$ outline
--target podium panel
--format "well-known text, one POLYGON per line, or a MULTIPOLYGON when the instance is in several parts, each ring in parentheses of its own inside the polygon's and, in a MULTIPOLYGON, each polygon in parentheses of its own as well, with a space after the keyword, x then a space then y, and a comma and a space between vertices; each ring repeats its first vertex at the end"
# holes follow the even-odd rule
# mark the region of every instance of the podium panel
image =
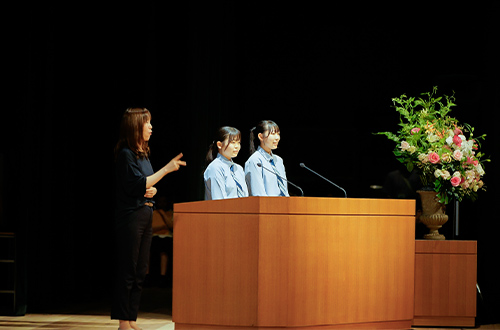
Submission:
POLYGON ((414 251, 415 202, 411 200, 394 200, 282 197, 249 197, 249 198, 176 204, 174 210, 173 320, 177 329, 272 329, 293 328, 299 329, 369 328, 410 328, 413 317, 414 251))
POLYGON ((477 241, 436 241, 416 240, 415 263, 415 304, 413 325, 422 326, 474 327, 476 314, 477 253, 477 241))

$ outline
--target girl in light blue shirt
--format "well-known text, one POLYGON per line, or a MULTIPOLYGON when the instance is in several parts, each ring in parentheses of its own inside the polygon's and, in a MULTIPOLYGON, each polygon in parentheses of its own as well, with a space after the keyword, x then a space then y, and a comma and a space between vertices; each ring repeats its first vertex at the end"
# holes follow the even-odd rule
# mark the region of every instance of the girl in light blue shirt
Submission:
POLYGON ((249 191, 251 196, 289 196, 286 178, 286 173, 282 158, 274 154, 272 150, 277 149, 280 138, 280 131, 278 126, 275 122, 268 120, 262 120, 256 127, 252 128, 250 135, 250 153, 251 155, 245 164, 245 177, 249 191))
POLYGON ((213 200, 231 198, 247 197, 249 196, 244 174, 243 167, 233 162, 232 158, 236 157, 240 149, 241 135, 240 131, 233 127, 225 126, 219 129, 217 135, 217 139, 212 142, 206 158, 208 165, 204 173, 205 193, 205 200, 213 200))

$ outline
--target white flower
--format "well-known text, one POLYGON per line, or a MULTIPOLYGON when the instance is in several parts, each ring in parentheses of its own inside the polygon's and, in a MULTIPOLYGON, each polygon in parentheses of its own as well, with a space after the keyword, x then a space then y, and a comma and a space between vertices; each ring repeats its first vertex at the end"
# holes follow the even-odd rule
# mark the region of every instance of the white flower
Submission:
POLYGON ((428 141, 432 143, 439 141, 440 138, 437 135, 433 134, 429 134, 427 138, 428 141))
POLYGON ((436 178, 440 178, 438 177, 442 176, 442 171, 440 169, 436 169, 434 173, 434 175, 436 178))
POLYGON ((473 140, 469 140, 462 143, 461 150, 462 150, 464 155, 467 156, 471 157, 475 153, 472 148, 474 147, 474 142, 473 140))
POLYGON ((426 154, 419 154, 418 157, 419 161, 423 163, 427 163, 428 161, 428 155, 426 154))
MULTIPOLYGON (((453 136, 454 135, 450 136, 447 138, 446 139, 446 143, 451 146, 452 144, 453 146, 453 136)), ((453 133, 452 130, 451 132, 453 133)))
POLYGON ((402 140, 401 145, 400 147, 402 151, 406 151, 409 150, 410 146, 410 144, 408 142, 404 141, 403 142, 402 140))
POLYGON ((484 169, 482 168, 481 164, 477 164, 479 165, 475 166, 477 173, 481 176, 483 176, 485 173, 484 169))
POLYGON ((475 177, 476 171, 472 170, 467 170, 465 173, 467 181, 470 183, 475 179, 475 177))
POLYGON ((444 180, 448 180, 451 176, 449 172, 447 170, 443 170, 441 174, 441 176, 444 180))

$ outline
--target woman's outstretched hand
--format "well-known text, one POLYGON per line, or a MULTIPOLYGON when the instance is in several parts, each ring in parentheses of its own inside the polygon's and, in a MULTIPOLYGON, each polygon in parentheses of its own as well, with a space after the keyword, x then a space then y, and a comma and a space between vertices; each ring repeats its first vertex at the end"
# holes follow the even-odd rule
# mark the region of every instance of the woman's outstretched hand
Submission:
POLYGON ((178 170, 180 166, 186 166, 186 162, 179 159, 183 158, 183 154, 181 153, 175 157, 166 165, 160 170, 152 175, 148 176, 147 178, 146 185, 146 189, 148 189, 152 187, 159 181, 167 174, 178 170))
POLYGON ((183 154, 181 152, 180 154, 173 158, 165 167, 167 173, 173 172, 178 170, 180 166, 186 166, 186 162, 181 160, 180 160, 183 156, 183 154))

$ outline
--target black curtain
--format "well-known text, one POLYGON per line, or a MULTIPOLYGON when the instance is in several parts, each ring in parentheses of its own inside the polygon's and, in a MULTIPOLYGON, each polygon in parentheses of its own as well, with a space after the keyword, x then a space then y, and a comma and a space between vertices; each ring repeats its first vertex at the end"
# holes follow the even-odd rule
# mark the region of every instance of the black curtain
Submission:
POLYGON ((113 151, 121 115, 128 106, 146 106, 153 114, 152 163, 158 169, 181 151, 189 166, 159 182, 158 191, 175 203, 203 199, 204 158, 217 127, 224 125, 236 126, 243 132, 243 149, 235 161, 243 165, 248 155, 248 132, 260 119, 273 119, 281 127, 282 141, 277 153, 284 158, 289 179, 303 188, 305 195, 342 197, 342 193, 297 166, 301 161, 345 188, 350 197, 374 197, 369 185, 382 184, 388 173, 400 167, 391 154, 392 143, 371 133, 397 129, 398 116, 391 107, 391 98, 406 93, 410 95, 430 91, 435 84, 447 95, 454 89, 458 105, 453 116, 476 127, 476 134, 489 134, 481 149, 493 160, 486 168, 486 191, 476 203, 463 202, 461 206, 461 239, 477 239, 479 247, 478 280, 490 310, 499 307, 499 288, 495 277, 498 223, 494 218, 499 182, 495 169, 499 143, 493 116, 498 110, 498 4, 492 1, 475 4, 434 5, 431 9, 409 4, 395 8, 377 6, 222 1, 167 3, 150 1, 129 4, 81 5, 15 4, 8 18, 9 29, 4 48, 8 106, 2 113, 2 207, 0 229, 18 232, 26 273, 28 311, 49 310, 67 301, 91 300, 108 295, 110 284, 113 196, 113 151))

